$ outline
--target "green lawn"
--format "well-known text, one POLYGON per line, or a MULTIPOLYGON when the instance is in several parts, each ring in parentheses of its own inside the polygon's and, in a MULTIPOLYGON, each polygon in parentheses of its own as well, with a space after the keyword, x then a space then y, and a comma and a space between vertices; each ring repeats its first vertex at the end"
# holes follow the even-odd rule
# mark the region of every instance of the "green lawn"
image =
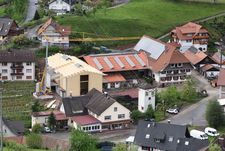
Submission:
POLYGON ((111 36, 113 37, 118 36, 141 36, 144 34, 150 35, 154 37, 158 37, 163 34, 169 32, 173 28, 178 25, 182 24, 189 21, 207 17, 225 11, 225 5, 222 4, 218 5, 207 3, 179 2, 181 3, 173 2, 166 0, 131 0, 131 2, 121 7, 107 10, 105 15, 104 10, 99 10, 96 15, 92 15, 88 17, 66 16, 58 17, 57 19, 61 24, 70 25, 72 26, 73 31, 87 32, 94 33, 101 35, 111 36))
POLYGON ((32 92, 34 92, 35 85, 34 82, 6 82, 2 85, 0 82, 0 87, 3 87, 3 116, 9 119, 16 120, 21 120, 25 122, 25 126, 28 127, 30 126, 31 120, 30 114, 31 112, 31 104, 33 100, 32 92))

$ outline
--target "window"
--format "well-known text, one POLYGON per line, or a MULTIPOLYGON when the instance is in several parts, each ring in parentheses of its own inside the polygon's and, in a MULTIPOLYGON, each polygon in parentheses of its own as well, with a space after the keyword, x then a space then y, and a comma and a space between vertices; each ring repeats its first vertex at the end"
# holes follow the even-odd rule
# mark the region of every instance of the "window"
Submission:
POLYGON ((114 112, 116 112, 117 111, 117 107, 114 107, 114 112))
POLYGON ((151 100, 151 97, 149 97, 148 100, 151 100))
POLYGON ((168 72, 167 70, 167 74, 171 74, 172 72, 170 69, 168 72))
POLYGON ((32 69, 26 69, 26 73, 32 73, 32 69))
POLYGON ((105 116, 105 120, 111 120, 111 116, 105 116))
POLYGON ((22 79, 22 76, 16 76, 16 79, 22 79))
POLYGON ((26 64, 27 66, 31 66, 33 64, 31 62, 27 62, 26 64))
POLYGON ((186 72, 190 72, 190 69, 186 69, 186 72))
POLYGON ((89 79, 88 75, 81 75, 80 78, 80 94, 83 95, 87 93, 88 91, 88 79, 89 79))
POLYGON ((7 80, 9 78, 6 76, 2 76, 2 80, 7 80))
POLYGON ((148 92, 145 92, 145 96, 148 96, 148 92))
POLYGON ((183 69, 179 71, 182 73, 184 73, 186 71, 183 69))
POLYGON ((155 96, 153 95, 155 94, 153 90, 151 93, 152 96, 155 96))
POLYGON ((26 79, 32 79, 32 76, 26 76, 26 79))
POLYGON ((156 144, 157 143, 160 143, 160 139, 155 139, 156 144))
POLYGON ((182 67, 184 65, 182 63, 178 63, 177 66, 178 67, 182 67))
POLYGON ((2 72, 3 73, 7 73, 9 71, 7 69, 3 69, 2 72))
POLYGON ((118 114, 118 119, 122 119, 125 118, 125 114, 118 114))
POLYGON ((162 71, 161 74, 165 74, 166 72, 167 71, 162 71))
POLYGON ((2 66, 7 66, 7 62, 2 62, 2 66))
POLYGON ((175 67, 175 64, 171 64, 170 67, 173 68, 175 67))
POLYGON ((178 80, 178 78, 179 77, 175 76, 174 75, 173 80, 178 80))

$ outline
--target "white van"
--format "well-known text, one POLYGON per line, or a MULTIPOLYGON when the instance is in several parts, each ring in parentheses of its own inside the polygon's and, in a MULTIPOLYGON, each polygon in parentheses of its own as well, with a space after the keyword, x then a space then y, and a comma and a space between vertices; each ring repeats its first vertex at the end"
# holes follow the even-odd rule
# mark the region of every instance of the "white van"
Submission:
POLYGON ((210 136, 218 136, 219 134, 216 129, 210 127, 206 127, 205 129, 205 133, 210 136))
POLYGON ((190 136, 197 139, 204 140, 208 139, 208 137, 204 132, 197 130, 191 130, 190 132, 190 136))

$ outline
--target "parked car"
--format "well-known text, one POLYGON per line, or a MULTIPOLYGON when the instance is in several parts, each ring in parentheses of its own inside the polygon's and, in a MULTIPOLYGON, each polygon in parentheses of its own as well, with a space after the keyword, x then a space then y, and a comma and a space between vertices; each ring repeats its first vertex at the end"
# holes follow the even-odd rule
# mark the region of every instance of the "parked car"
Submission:
POLYGON ((208 139, 208 137, 203 131, 195 130, 191 130, 190 132, 190 136, 197 139, 204 140, 208 139))
POLYGON ((170 108, 165 111, 171 114, 178 114, 179 113, 179 109, 177 108, 170 108))
POLYGON ((200 90, 200 95, 203 97, 207 97, 208 95, 207 91, 206 90, 202 90, 201 92, 200 90))
POLYGON ((210 136, 219 136, 219 134, 216 129, 210 127, 206 127, 205 129, 205 133, 210 136))
POLYGON ((43 126, 43 132, 46 133, 52 133, 51 129, 49 127, 45 126, 44 128, 43 126))

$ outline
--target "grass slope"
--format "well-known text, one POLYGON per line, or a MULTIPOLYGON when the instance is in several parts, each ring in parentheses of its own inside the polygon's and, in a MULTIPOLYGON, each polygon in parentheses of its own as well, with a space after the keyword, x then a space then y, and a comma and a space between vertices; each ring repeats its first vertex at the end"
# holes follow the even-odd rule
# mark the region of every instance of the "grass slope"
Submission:
POLYGON ((94 17, 93 15, 88 17, 66 16, 56 18, 62 24, 71 25, 73 30, 76 31, 88 32, 95 33, 103 35, 112 36, 142 36, 143 34, 147 34, 152 36, 157 37, 169 31, 177 25, 179 25, 189 21, 207 17, 225 11, 225 5, 221 4, 220 5, 216 5, 208 3, 179 2, 172 2, 168 0, 131 0, 131 2, 121 7, 107 10, 105 15, 104 10, 99 10, 94 17))

